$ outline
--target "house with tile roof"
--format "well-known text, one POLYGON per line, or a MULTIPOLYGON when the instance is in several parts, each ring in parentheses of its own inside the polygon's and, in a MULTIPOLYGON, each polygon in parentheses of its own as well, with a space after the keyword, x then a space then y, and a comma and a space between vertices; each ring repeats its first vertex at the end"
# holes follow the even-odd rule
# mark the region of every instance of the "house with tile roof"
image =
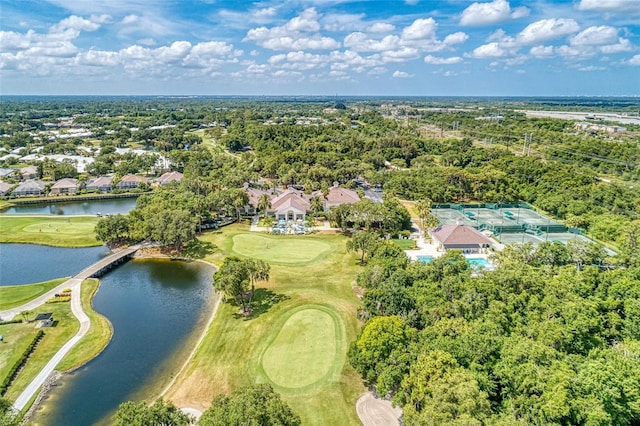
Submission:
POLYGON ((4 196, 8 194, 11 189, 14 185, 15 184, 11 184, 4 182, 0 181, 0 196, 4 196))
POLYGON ((328 210, 332 207, 344 204, 352 204, 360 201, 359 195, 354 191, 346 188, 342 188, 338 186, 332 186, 325 197, 321 191, 316 191, 312 193, 312 196, 318 196, 322 201, 326 210, 328 210))
POLYGON ((64 178, 55 182, 51 187, 49 195, 74 194, 80 189, 80 185, 77 179, 69 178, 64 178))
POLYGON ((102 176, 89 180, 86 185, 86 190, 92 192, 100 192, 102 193, 107 192, 111 192, 113 189, 113 176, 102 176))
POLYGON ((170 171, 172 172, 167 172, 162 175, 157 179, 157 183, 160 185, 167 185, 172 183, 176 183, 176 184, 180 183, 183 177, 183 174, 177 171, 170 171))
POLYGON ((40 196, 44 194, 45 187, 45 183, 38 180, 31 179, 25 181, 21 183, 12 191, 12 195, 17 197, 28 196, 40 196))
POLYGON ((483 250, 492 247, 493 241, 472 227, 462 224, 448 224, 429 229, 429 233, 438 246, 438 250, 460 250, 466 253, 479 253, 483 250))
POLYGON ((128 175, 124 175, 116 185, 116 188, 122 190, 137 188, 142 184, 149 184, 149 179, 145 177, 140 176, 131 174, 126 174, 128 175))
POLYGON ((304 220, 306 215, 311 213, 310 197, 302 192, 292 189, 288 189, 288 190, 279 195, 278 195, 271 200, 271 207, 268 211, 268 214, 272 214, 279 220, 304 220))

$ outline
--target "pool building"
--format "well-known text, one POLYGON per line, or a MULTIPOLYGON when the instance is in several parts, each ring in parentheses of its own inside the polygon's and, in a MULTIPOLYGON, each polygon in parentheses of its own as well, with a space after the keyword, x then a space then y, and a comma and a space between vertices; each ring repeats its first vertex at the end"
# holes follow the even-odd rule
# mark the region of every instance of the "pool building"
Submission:
POLYGON ((429 229, 429 233, 437 247, 438 251, 459 250, 465 254, 478 253, 482 253, 493 246, 493 241, 474 228, 463 224, 456 223, 444 225, 429 229))

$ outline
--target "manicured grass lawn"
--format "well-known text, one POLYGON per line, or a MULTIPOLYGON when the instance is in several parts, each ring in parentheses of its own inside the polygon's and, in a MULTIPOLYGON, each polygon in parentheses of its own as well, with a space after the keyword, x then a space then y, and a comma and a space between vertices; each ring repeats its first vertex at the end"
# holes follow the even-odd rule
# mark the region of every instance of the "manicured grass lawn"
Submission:
POLYGON ((331 247, 328 243, 317 239, 307 238, 304 236, 296 236, 296 238, 292 238, 284 236, 273 236, 251 233, 253 234, 240 234, 236 235, 232 238, 233 244, 232 250, 239 255, 256 259, 260 259, 273 264, 301 265, 318 260, 322 255, 326 254, 330 251, 331 247))
POLYGON ((87 334, 84 336, 62 360, 56 369, 62 371, 67 371, 82 366, 95 357, 108 345, 112 336, 112 328, 108 319, 94 310, 92 304, 93 297, 99 287, 99 280, 95 279, 86 279, 82 285, 82 301, 83 309, 90 319, 91 323, 91 327, 87 334))
POLYGON ((406 250, 416 249, 417 247, 415 240, 407 239, 393 239, 392 242, 400 247, 401 249, 406 250))
MULTIPOLYGON (((29 318, 33 319, 38 313, 52 312, 54 320, 55 327, 44 328, 45 335, 35 350, 31 357, 4 397, 13 401, 40 371, 65 342, 71 338, 79 329, 79 323, 71 312, 69 301, 64 303, 47 303, 32 312, 29 318)), ((37 332, 34 328, 35 323, 23 323, 19 324, 11 324, 0 326, 0 332, 4 337, 6 343, 0 345, 0 377, 4 380, 3 371, 10 368, 15 359, 21 354, 37 332), (10 354, 8 362, 3 366, 3 360, 7 359, 7 354, 10 354)))
POLYGON ((46 216, 24 217, 25 216, 15 217, 5 215, 0 217, 0 243, 32 243, 55 246, 68 247, 83 247, 96 246, 102 244, 95 239, 94 230, 98 217, 52 217, 46 216))
POLYGON ((349 343, 355 339, 359 325, 355 313, 360 304, 351 287, 358 269, 356 257, 345 249, 346 238, 340 235, 290 236, 269 236, 247 232, 247 225, 232 225, 221 230, 202 235, 200 239, 209 243, 216 249, 205 258, 220 265, 225 256, 253 254, 271 264, 270 282, 260 284, 255 297, 253 317, 247 318, 238 315, 238 307, 228 303, 221 305, 209 330, 193 359, 166 396, 178 405, 207 409, 214 396, 253 383, 270 383, 302 419, 304 424, 331 425, 360 425, 355 409, 356 398, 365 390, 357 373, 347 364, 346 353, 349 343), (269 251, 263 246, 268 242, 269 251))
POLYGON ((275 338, 269 345, 262 356, 261 365, 268 379, 274 384, 287 390, 292 390, 315 384, 330 372, 336 357, 336 328, 340 328, 342 324, 338 324, 331 314, 323 310, 310 307, 302 309, 292 314, 282 326, 275 338))
POLYGON ((68 278, 60 278, 62 279, 57 279, 33 284, 9 286, 0 286, 0 310, 6 310, 23 304, 45 293, 65 281, 68 278))

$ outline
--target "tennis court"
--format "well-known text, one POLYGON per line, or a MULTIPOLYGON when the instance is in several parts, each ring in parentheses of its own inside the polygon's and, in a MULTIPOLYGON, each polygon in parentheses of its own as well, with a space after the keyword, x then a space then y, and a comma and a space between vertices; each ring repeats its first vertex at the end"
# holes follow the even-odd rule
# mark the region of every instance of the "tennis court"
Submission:
POLYGON ((484 225, 489 227, 505 227, 509 226, 538 227, 545 230, 547 226, 562 226, 557 222, 549 218, 538 213, 534 210, 518 206, 487 208, 482 205, 473 206, 469 205, 465 206, 460 205, 447 208, 433 208, 432 213, 439 219, 441 224, 452 224, 461 220, 466 225, 477 227, 484 225))
POLYGON ((480 230, 492 231, 503 244, 531 242, 534 246, 546 241, 551 242, 556 241, 565 244, 571 240, 576 240, 588 242, 593 242, 584 236, 567 232, 567 227, 547 217, 524 205, 493 205, 481 204, 479 205, 441 205, 432 209, 432 213, 436 216, 443 225, 449 224, 462 223, 480 230))

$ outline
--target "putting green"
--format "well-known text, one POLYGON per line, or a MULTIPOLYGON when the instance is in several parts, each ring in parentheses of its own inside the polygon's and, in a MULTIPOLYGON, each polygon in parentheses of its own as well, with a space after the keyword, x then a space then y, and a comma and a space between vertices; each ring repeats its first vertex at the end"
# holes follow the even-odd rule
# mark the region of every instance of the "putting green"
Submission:
POLYGON ((329 314, 318 309, 311 308, 298 311, 289 317, 262 356, 262 366, 269 379, 275 384, 282 387, 293 389, 301 388, 316 383, 328 374, 336 361, 336 326, 334 318, 329 314))
POLYGON ((58 233, 74 235, 89 233, 91 233, 95 227, 95 224, 91 223, 68 223, 57 221, 52 222, 43 222, 41 223, 28 225, 23 228, 23 232, 38 233, 42 232, 49 233, 58 233))
POLYGON ((255 234, 238 234, 233 237, 233 251, 243 256, 275 263, 291 265, 300 264, 305 264, 319 259, 324 255, 331 251, 331 245, 323 241, 315 240, 301 236, 283 237, 272 237, 255 234))

